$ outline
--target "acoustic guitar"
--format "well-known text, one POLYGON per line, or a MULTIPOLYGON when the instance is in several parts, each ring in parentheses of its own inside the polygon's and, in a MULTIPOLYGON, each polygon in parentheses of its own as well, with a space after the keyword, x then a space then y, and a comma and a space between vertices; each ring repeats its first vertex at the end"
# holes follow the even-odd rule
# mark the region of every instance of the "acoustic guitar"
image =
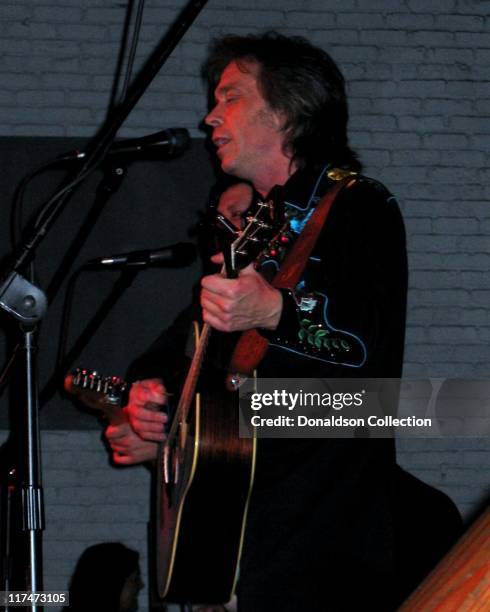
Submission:
MULTIPOLYGON (((225 373, 219 389, 207 389, 200 376, 211 332, 210 326, 206 324, 196 334, 196 348, 165 443, 160 446, 157 469, 157 511, 156 516, 157 556, 157 583, 160 595, 169 601, 186 602, 223 603, 232 598, 237 580, 248 506, 253 483, 256 457, 256 438, 239 438, 238 393, 225 389, 225 373), (202 391, 196 393, 198 381, 202 391)), ((272 203, 258 202, 255 214, 246 218, 247 226, 240 232, 236 232, 228 249, 223 244, 226 277, 233 278, 238 275, 238 270, 257 258, 284 228, 285 224, 272 203)), ((218 221, 232 233, 224 218, 218 215, 218 221)))

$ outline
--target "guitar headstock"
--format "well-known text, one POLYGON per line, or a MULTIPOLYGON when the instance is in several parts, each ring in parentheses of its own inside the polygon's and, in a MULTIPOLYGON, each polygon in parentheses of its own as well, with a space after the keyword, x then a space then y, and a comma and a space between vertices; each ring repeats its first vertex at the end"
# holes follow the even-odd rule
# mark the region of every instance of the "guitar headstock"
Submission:
POLYGON ((222 237, 220 242, 224 257, 227 278, 237 278, 239 270, 243 268, 256 259, 279 230, 282 221, 272 200, 265 202, 258 200, 250 210, 244 220, 244 227, 240 229, 231 224, 220 212, 216 216, 215 224, 218 229, 218 237, 222 237))
POLYGON ((100 376, 97 371, 78 367, 75 371, 65 377, 64 384, 65 390, 79 399, 84 405, 93 410, 100 411, 113 424, 117 424, 125 422, 126 418, 124 413, 121 409, 121 405, 129 386, 127 382, 116 376, 100 376))

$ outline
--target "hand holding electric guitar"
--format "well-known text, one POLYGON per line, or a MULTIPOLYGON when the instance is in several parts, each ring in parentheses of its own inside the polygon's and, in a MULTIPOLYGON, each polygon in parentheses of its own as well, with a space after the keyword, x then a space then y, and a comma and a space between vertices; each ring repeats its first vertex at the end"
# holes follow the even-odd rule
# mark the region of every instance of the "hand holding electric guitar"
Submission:
MULTIPOLYGON (((88 408, 101 413, 107 420, 109 424, 105 431, 105 435, 111 447, 113 461, 119 465, 131 465, 155 460, 157 455, 158 447, 157 443, 142 439, 134 430, 129 421, 126 408, 121 407, 129 391, 130 395, 137 395, 139 385, 143 385, 150 381, 145 381, 131 385, 118 377, 112 376, 108 377, 100 376, 96 371, 80 368, 66 377, 64 384, 66 391, 75 396, 88 408)), ((162 422, 166 421, 166 414, 158 413, 162 422)), ((155 408, 159 407, 154 403, 155 408)))

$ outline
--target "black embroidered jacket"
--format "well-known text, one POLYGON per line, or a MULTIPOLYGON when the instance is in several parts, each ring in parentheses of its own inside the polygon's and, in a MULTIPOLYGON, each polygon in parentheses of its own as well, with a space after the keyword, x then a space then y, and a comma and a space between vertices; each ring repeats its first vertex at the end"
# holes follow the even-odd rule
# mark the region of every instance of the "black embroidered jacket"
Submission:
MULTIPOLYGON (((392 497, 395 463, 393 440, 345 439, 263 439, 258 441, 257 466, 240 568, 239 599, 242 611, 270 611, 388 609, 394 598, 394 541, 392 525, 392 497)), ((270 348, 259 369, 259 375, 270 377, 385 377, 400 377, 402 368, 407 280, 405 236, 402 219, 395 199, 380 183, 362 176, 336 200, 300 282, 293 293, 283 291, 283 312, 276 331, 261 331, 270 341, 270 348)), ((328 166, 297 171, 283 187, 275 188, 273 198, 284 206, 289 219, 288 239, 292 242, 320 198, 332 184, 328 166)), ((132 379, 159 376, 172 388, 172 372, 185 368, 184 347, 194 307, 182 313, 176 322, 132 368, 132 379)), ((209 360, 224 367, 230 351, 218 340, 227 334, 214 334, 215 343, 208 348, 209 360)), ((275 253, 261 264, 265 274, 275 271, 282 253, 275 253)))

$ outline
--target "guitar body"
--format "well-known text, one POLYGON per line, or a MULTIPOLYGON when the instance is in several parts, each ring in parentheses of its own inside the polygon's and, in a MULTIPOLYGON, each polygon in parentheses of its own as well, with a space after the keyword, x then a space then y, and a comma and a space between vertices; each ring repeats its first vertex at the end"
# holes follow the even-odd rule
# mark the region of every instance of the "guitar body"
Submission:
POLYGON ((157 583, 160 596, 171 602, 224 603, 232 597, 237 578, 248 504, 252 487, 255 464, 255 439, 240 438, 238 432, 238 403, 236 394, 220 391, 196 395, 187 430, 180 438, 182 447, 169 455, 170 479, 178 482, 165 482, 165 445, 161 446, 157 474, 157 514, 156 518, 157 556, 157 583))

